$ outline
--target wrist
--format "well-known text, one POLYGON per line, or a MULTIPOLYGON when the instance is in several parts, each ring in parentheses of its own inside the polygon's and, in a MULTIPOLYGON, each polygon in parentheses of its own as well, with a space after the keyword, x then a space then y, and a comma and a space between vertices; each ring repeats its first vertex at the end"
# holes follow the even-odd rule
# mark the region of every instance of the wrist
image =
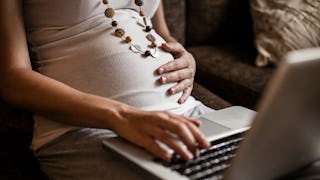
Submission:
POLYGON ((126 104, 110 99, 102 97, 89 94, 85 94, 82 100, 86 105, 87 103, 86 107, 81 107, 82 111, 81 111, 84 117, 87 117, 84 119, 91 119, 91 120, 88 125, 91 127, 107 129, 111 130, 116 132, 127 120, 127 114, 134 111, 136 109, 135 108, 126 104))
POLYGON ((166 42, 168 43, 173 42, 177 42, 177 40, 173 37, 171 35, 167 35, 163 37, 166 42))
POLYGON ((109 123, 110 129, 119 134, 119 133, 123 127, 125 127, 128 122, 128 121, 130 118, 130 113, 131 115, 136 111, 138 111, 135 108, 125 104, 116 102, 117 104, 117 105, 107 109, 106 111, 106 115, 110 117, 110 121, 109 123))

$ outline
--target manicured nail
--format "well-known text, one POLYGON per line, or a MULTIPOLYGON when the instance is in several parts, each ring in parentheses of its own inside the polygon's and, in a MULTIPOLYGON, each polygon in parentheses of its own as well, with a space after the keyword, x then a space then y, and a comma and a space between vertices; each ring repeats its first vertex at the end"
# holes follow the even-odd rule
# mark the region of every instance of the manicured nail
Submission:
POLYGON ((159 67, 158 72, 160 75, 164 73, 164 68, 160 68, 159 67))
POLYGON ((200 156, 200 152, 198 148, 196 146, 196 150, 195 148, 193 152, 194 156, 195 157, 199 157, 200 156))
POLYGON ((172 157, 170 153, 166 153, 164 156, 164 159, 169 162, 170 161, 172 157))
POLYGON ((165 50, 169 48, 170 48, 168 44, 164 43, 163 43, 161 47, 165 49, 165 50))
POLYGON ((175 88, 170 88, 169 91, 169 93, 174 94, 175 92, 175 88))
POLYGON ((161 83, 164 83, 162 84, 166 83, 167 79, 166 77, 162 76, 161 79, 161 83))
POLYGON ((189 152, 187 152, 188 160, 190 160, 194 158, 193 154, 189 152))

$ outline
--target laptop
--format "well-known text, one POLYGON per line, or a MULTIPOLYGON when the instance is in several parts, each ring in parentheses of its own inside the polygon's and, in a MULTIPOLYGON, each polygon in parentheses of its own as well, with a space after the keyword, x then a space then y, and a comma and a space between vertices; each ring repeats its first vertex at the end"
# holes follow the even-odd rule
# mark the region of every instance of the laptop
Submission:
POLYGON ((244 107, 236 106, 208 113, 198 118, 202 123, 200 129, 212 144, 209 148, 201 150, 200 156, 187 162, 175 155, 170 162, 165 162, 153 156, 143 149, 119 137, 108 139, 103 141, 104 146, 125 159, 148 179, 234 179, 238 180, 263 179, 275 179, 295 170, 315 160, 320 158, 320 118, 320 76, 320 48, 315 48, 289 52, 279 66, 268 87, 258 107, 258 113, 244 107))

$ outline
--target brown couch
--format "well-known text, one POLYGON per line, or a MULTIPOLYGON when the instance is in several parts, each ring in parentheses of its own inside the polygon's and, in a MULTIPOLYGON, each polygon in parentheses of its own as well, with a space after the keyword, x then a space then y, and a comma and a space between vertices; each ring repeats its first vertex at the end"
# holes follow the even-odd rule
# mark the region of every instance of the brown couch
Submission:
MULTIPOLYGON (((196 82, 194 87, 193 96, 202 101, 207 105, 215 109, 219 109, 234 105, 241 105, 254 109, 256 104, 260 97, 266 84, 275 69, 271 67, 262 69, 254 66, 254 60, 256 53, 253 42, 252 24, 250 14, 248 0, 220 0, 216 1, 212 0, 164 0, 165 5, 167 22, 172 33, 180 42, 182 42, 195 57, 197 61, 197 67, 196 82)), ((0 100, 0 179, 43 179, 44 177, 39 168, 37 163, 28 147, 30 143, 32 132, 32 114, 5 104, 0 100)), ((306 169, 290 176, 290 178, 295 177, 320 177, 318 174, 319 170, 314 168, 306 168, 306 169)))
POLYGON ((194 55, 197 61, 197 69, 196 80, 201 84, 232 104, 245 106, 254 109, 259 98, 274 69, 273 67, 263 68, 257 68, 254 63, 255 62, 256 52, 254 45, 253 31, 248 0, 221 0, 217 1, 209 0, 190 0, 184 1, 174 0, 170 1, 165 1, 167 20, 172 34, 187 46, 189 51, 194 55), (186 11, 181 11, 181 9, 186 9, 186 11))

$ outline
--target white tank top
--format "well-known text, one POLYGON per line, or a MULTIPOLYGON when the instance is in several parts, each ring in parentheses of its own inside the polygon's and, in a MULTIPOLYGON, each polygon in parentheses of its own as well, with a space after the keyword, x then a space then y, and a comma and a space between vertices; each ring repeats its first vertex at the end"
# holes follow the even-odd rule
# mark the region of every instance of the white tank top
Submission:
MULTIPOLYGON (((24 0, 24 14, 28 40, 33 57, 33 64, 40 73, 64 83, 72 87, 85 92, 109 98, 146 110, 167 110, 175 113, 182 114, 199 103, 191 97, 184 105, 180 105, 176 102, 182 94, 168 95, 167 90, 174 85, 174 83, 163 85, 157 83, 159 76, 155 74, 156 69, 173 59, 172 54, 160 51, 160 57, 156 59, 151 57, 145 58, 139 54, 135 54, 129 50, 129 46, 113 35, 114 30, 111 25, 111 20, 106 18, 104 14, 106 7, 101 0, 24 0)), ((138 23, 143 21, 137 12, 138 8, 135 4, 133 0, 110 0, 110 7, 116 9, 116 14, 114 19, 118 21, 119 27, 123 28, 132 38, 133 42, 142 45, 145 49, 150 43, 146 38, 146 34, 138 23)), ((70 126, 50 120, 50 117, 46 117, 35 114, 34 118, 35 120, 32 148, 35 150, 65 133, 78 127, 70 126)), ((155 12, 159 4, 160 0, 145 0, 143 8, 147 17, 151 18, 155 12)), ((152 34, 156 37, 158 44, 164 43, 163 39, 152 30, 152 34)))

